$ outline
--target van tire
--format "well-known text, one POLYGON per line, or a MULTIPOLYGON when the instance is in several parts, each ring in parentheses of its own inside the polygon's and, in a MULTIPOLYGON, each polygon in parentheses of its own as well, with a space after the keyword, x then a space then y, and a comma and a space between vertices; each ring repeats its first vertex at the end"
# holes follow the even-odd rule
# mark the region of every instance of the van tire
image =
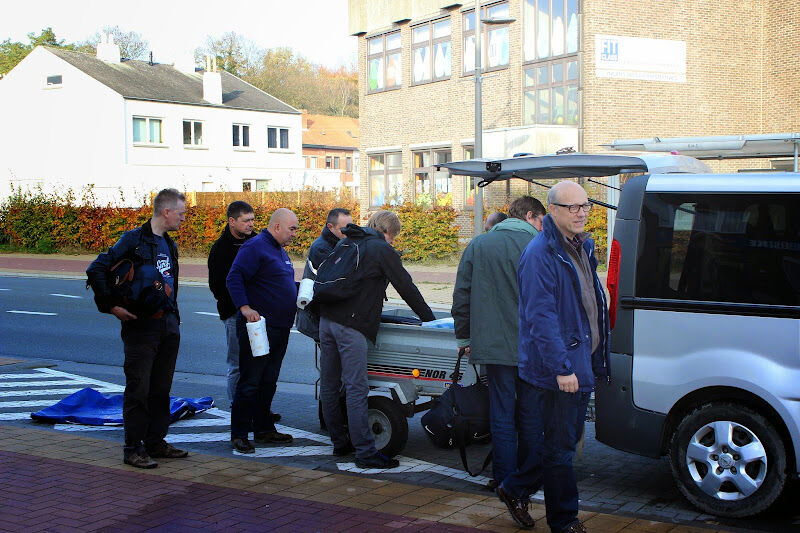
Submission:
POLYGON ((369 396, 368 401, 368 412, 370 427, 373 433, 377 450, 389 457, 393 457, 403 451, 408 439, 408 423, 401 406, 393 400, 383 396, 369 396))
POLYGON ((679 489, 690 502, 703 511, 721 517, 739 518, 755 515, 769 508, 780 495, 787 480, 786 455, 783 441, 774 427, 765 417, 749 408, 737 404, 720 402, 700 406, 683 418, 672 437, 669 456, 673 476, 679 489), (739 446, 750 445, 751 461, 745 463, 739 446), (691 442, 693 456, 687 463, 687 455, 691 442), (754 493, 745 494, 755 487, 754 493), (711 493, 718 494, 728 499, 724 499, 711 493), (719 424, 719 428, 712 427, 715 423, 719 424))

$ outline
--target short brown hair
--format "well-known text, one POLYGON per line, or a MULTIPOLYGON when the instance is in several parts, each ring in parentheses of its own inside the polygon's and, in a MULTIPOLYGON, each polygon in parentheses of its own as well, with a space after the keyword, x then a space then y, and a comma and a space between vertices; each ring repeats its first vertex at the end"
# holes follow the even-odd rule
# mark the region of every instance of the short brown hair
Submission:
POLYGON ((367 223, 367 227, 374 229, 380 233, 387 233, 393 236, 397 236, 401 230, 401 222, 396 214, 387 210, 380 210, 371 215, 367 223))
POLYGON ((533 197, 528 195, 515 199, 512 203, 509 209, 509 216, 518 219, 524 220, 528 212, 532 212, 534 217, 537 217, 546 213, 545 209, 541 202, 533 197))
POLYGON ((164 209, 174 209, 178 201, 180 200, 185 202, 185 195, 174 188, 167 188, 158 192, 153 201, 153 216, 159 216, 163 214, 164 209))

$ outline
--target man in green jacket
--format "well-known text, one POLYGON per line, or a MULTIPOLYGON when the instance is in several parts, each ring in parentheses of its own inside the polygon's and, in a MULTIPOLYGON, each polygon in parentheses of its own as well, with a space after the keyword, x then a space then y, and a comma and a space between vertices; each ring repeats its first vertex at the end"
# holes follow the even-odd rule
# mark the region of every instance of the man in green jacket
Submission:
POLYGON ((490 421, 493 444, 493 477, 496 484, 500 484, 506 476, 516 469, 517 457, 517 441, 515 419, 515 409, 517 372, 518 305, 517 267, 522 251, 541 229, 545 210, 541 202, 530 196, 522 196, 511 204, 508 218, 498 223, 489 232, 476 236, 466 248, 460 260, 453 296, 452 313, 458 345, 466 348, 470 363, 485 365, 490 395, 490 421))

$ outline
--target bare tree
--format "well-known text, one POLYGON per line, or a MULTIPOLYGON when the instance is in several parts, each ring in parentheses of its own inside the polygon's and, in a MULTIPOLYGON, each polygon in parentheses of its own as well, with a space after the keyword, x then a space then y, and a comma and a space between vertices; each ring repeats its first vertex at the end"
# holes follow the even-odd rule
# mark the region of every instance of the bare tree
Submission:
POLYGON ((262 53, 254 43, 248 39, 232 31, 217 37, 207 36, 205 46, 195 49, 195 60, 198 66, 204 66, 204 56, 209 55, 217 58, 218 66, 228 72, 241 77, 249 73, 258 63, 262 53))
POLYGON ((148 42, 142 38, 141 34, 134 31, 125 31, 116 25, 114 26, 104 26, 101 30, 97 32, 84 43, 82 43, 82 48, 87 51, 95 52, 97 46, 101 39, 101 34, 111 34, 114 42, 119 46, 121 57, 132 59, 144 59, 148 50, 148 42))

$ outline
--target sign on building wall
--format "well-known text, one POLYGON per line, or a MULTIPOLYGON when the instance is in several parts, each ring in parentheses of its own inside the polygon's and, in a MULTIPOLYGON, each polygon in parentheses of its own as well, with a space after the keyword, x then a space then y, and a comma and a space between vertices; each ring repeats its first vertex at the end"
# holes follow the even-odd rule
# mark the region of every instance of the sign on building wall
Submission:
POLYGON ((682 41, 603 35, 597 34, 595 38, 595 75, 599 78, 631 79, 682 83, 686 82, 686 43, 682 41))

